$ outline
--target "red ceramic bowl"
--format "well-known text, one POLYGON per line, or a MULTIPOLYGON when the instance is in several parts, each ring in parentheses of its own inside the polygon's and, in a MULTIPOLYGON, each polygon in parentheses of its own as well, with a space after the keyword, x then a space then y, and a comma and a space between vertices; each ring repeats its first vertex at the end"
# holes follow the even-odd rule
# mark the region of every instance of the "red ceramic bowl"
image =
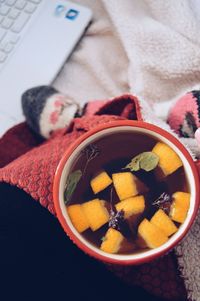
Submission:
POLYGON ((63 156, 56 171, 53 188, 53 194, 55 207, 58 219, 67 234, 78 247, 84 251, 84 252, 101 261, 116 264, 131 265, 144 263, 154 259, 166 253, 176 246, 183 238, 189 230, 197 214, 199 206, 199 177, 196 164, 189 153, 179 140, 169 133, 162 129, 151 124, 140 121, 116 121, 110 123, 104 124, 82 135, 66 152, 63 156), (82 150, 88 145, 107 135, 123 134, 123 132, 128 132, 132 135, 137 132, 144 133, 160 140, 167 144, 178 154, 182 161, 190 188, 191 196, 190 206, 186 220, 180 227, 178 231, 164 244, 156 249, 152 249, 142 252, 128 255, 114 254, 109 254, 102 251, 90 243, 80 234, 74 228, 68 215, 64 203, 64 187, 71 167, 82 150))

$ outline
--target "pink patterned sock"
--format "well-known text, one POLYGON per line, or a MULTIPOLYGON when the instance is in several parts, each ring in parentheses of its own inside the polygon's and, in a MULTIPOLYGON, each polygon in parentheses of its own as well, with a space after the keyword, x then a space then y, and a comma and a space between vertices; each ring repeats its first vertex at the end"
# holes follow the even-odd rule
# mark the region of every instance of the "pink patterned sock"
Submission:
POLYGON ((200 126, 200 92, 199 90, 195 90, 187 93, 183 96, 177 100, 177 101, 170 111, 169 114, 168 118, 168 122, 171 128, 181 137, 190 138, 194 138, 195 136, 195 132, 200 126))

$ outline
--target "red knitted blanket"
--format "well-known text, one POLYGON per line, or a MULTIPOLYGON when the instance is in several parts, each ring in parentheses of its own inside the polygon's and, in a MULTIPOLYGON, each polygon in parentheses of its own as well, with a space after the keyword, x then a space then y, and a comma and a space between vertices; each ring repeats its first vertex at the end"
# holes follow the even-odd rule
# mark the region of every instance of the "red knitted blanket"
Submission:
MULTIPOLYGON (((32 132, 25 123, 20 124, 11 129, 4 135, 0 141, 0 180, 17 186, 20 189, 24 190, 43 206, 47 208, 53 215, 55 212, 52 195, 52 187, 55 171, 60 160, 63 154, 69 146, 72 143, 81 135, 99 124, 106 123, 116 120, 123 119, 142 120, 139 103, 137 99, 129 95, 122 96, 106 102, 105 101, 95 106, 94 103, 88 105, 84 116, 80 118, 75 118, 67 128, 56 132, 51 139, 44 141, 32 132)), ((141 286, 148 291, 160 297, 176 300, 177 299, 185 298, 186 294, 182 279, 178 276, 178 268, 175 256, 173 252, 153 262, 135 267, 108 266, 112 271, 128 283, 141 286)))

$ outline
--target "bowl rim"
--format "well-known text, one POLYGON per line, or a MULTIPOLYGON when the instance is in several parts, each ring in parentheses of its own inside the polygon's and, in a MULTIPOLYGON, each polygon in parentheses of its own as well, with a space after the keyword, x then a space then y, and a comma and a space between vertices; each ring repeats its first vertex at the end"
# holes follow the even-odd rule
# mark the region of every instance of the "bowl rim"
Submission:
POLYGON ((125 120, 118 120, 102 124, 90 130, 79 137, 76 141, 72 143, 63 155, 57 167, 54 178, 53 185, 53 200, 57 217, 63 228, 65 232, 74 243, 83 251, 89 255, 101 261, 114 264, 129 265, 140 264, 148 262, 161 256, 167 253, 177 245, 183 238, 187 234, 195 219, 198 211, 200 201, 199 176, 196 165, 188 151, 182 143, 174 136, 170 133, 163 129, 157 126, 143 121, 125 120), (81 241, 79 239, 71 229, 67 223, 63 215, 60 207, 59 196, 59 187, 63 169, 64 169, 66 162, 73 152, 84 140, 97 133, 103 130, 115 127, 119 127, 121 126, 129 126, 146 129, 159 134, 163 136, 174 144, 182 153, 187 160, 189 164, 193 174, 196 194, 194 209, 189 222, 187 226, 180 236, 166 248, 157 252, 153 254, 148 255, 143 258, 135 258, 124 260, 108 257, 104 255, 97 253, 81 241))

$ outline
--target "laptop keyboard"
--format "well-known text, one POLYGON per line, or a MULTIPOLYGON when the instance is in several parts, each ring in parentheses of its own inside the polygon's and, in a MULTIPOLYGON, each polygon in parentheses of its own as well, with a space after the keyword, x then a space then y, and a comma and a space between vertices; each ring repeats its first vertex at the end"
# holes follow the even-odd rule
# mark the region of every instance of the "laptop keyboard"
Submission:
POLYGON ((20 40, 22 34, 22 30, 24 29, 31 17, 36 11, 38 6, 42 0, 0 0, 0 66, 2 66, 5 62, 20 40))

